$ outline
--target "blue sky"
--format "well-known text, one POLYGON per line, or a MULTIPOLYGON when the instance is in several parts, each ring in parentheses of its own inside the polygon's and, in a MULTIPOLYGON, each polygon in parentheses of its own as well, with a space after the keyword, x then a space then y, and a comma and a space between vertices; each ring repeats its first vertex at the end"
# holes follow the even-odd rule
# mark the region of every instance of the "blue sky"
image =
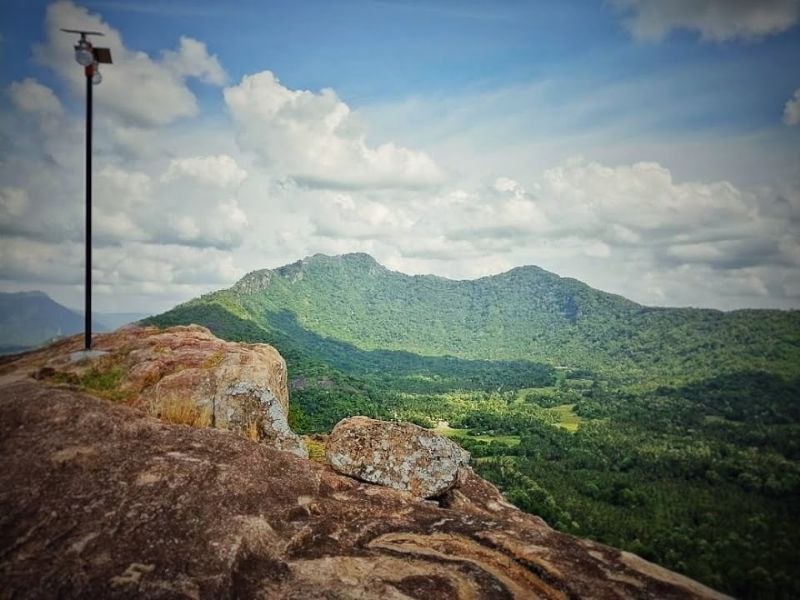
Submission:
MULTIPOLYGON (((568 86, 562 93, 590 95, 595 87, 665 74, 668 79, 688 69, 677 90, 682 104, 692 100, 706 110, 675 114, 661 123, 663 128, 725 128, 746 130, 780 124, 780 109, 797 84, 796 56, 800 55, 800 32, 796 29, 753 41, 717 43, 699 40, 696 32, 673 30, 662 43, 638 43, 624 26, 619 8, 600 1, 546 2, 430 2, 358 0, 286 2, 164 2, 108 1, 82 3, 119 26, 129 46, 155 55, 183 34, 204 41, 225 67, 233 80, 269 67, 289 88, 318 89, 332 86, 343 100, 354 106, 398 100, 409 96, 471 93, 540 80, 559 80, 568 86)), ((2 31, 6 47, 27 48, 43 38, 42 23, 48 2, 12 1, 4 5, 2 31)), ((4 81, 35 73, 47 78, 47 71, 28 60, 4 63, 4 81)), ((191 86, 210 110, 221 108, 219 94, 211 94, 203 85, 191 86)))
POLYGON ((82 101, 79 67, 65 59, 70 50, 56 29, 94 22, 108 32, 115 58, 96 93, 99 220, 109 233, 98 242, 100 304, 157 310, 201 292, 226 286, 249 269, 276 266, 313 252, 368 251, 393 269, 470 278, 533 263, 648 304, 791 308, 800 306, 800 251, 797 246, 800 199, 800 74, 799 0, 629 0, 556 2, 379 1, 275 2, 10 2, 0 8, 3 55, 0 138, 10 159, 1 163, 4 245, 0 247, 0 290, 42 288, 70 305, 80 298, 80 163, 65 140, 80 141, 82 101), (45 207, 64 215, 62 222, 30 223, 45 207), (43 167, 64 181, 57 191, 42 179, 43 167), (169 227, 157 212, 169 192, 169 227), (218 171, 213 193, 204 177, 218 171), (104 188, 119 204, 101 197, 104 188))

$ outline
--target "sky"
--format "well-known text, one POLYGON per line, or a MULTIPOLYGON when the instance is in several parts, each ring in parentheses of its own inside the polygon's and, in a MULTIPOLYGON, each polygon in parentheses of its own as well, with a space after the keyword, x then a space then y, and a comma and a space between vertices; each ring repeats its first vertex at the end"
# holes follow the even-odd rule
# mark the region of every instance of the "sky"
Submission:
POLYGON ((102 82, 94 87, 93 302, 100 311, 156 313, 206 292, 228 287, 250 270, 278 267, 315 253, 367 252, 392 270, 469 280, 533 264, 648 305, 800 309, 800 0, 465 0, 153 1, 116 0, 68 1, 4 0, 0 16, 0 291, 43 290, 68 307, 81 307, 83 297, 85 77, 71 50, 77 39, 59 28, 102 31, 94 45, 111 48, 114 63, 101 67, 102 82))

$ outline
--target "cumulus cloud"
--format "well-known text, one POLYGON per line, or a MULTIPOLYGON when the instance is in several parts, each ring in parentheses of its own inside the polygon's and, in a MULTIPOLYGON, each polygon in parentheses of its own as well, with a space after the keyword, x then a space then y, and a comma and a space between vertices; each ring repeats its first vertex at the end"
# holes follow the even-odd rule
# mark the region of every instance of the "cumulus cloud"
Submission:
POLYGON ((800 89, 797 89, 792 97, 785 104, 783 116, 783 120, 786 125, 800 125, 800 89))
POLYGON ((656 163, 645 162, 614 167, 581 160, 570 160, 564 165, 547 170, 536 183, 535 192, 548 200, 548 209, 551 213, 556 210, 561 214, 563 226, 573 231, 578 230, 584 233, 628 237, 645 234, 651 239, 664 235, 706 236, 720 227, 729 227, 731 223, 746 224, 755 212, 755 203, 752 198, 727 182, 701 183, 674 183, 670 170, 656 163))
POLYGON ((99 243, 117 244, 123 241, 147 241, 155 243, 174 244, 230 250, 241 243, 248 221, 247 216, 239 205, 236 193, 246 174, 231 157, 221 155, 175 159, 161 176, 154 178, 145 173, 129 171, 115 166, 107 166, 97 173, 98 220, 100 225, 96 229, 99 243))
POLYGON ((215 55, 209 55, 206 46, 203 42, 182 35, 178 51, 163 51, 163 62, 164 66, 174 72, 180 78, 193 77, 214 85, 222 85, 226 82, 227 76, 215 55))
POLYGON ((0 189, 0 223, 8 223, 21 216, 29 205, 29 201, 27 193, 24 189, 6 186, 0 189))
POLYGON ((157 61, 143 52, 131 50, 126 47, 119 32, 87 9, 65 0, 49 5, 45 20, 46 42, 36 47, 34 54, 39 63, 51 68, 68 81, 76 93, 81 93, 86 84, 83 70, 73 61, 75 36, 59 31, 61 27, 73 28, 78 27, 103 33, 104 37, 92 38, 97 47, 109 47, 112 52, 114 64, 102 69, 103 83, 95 98, 100 113, 114 116, 125 124, 143 127, 157 127, 181 118, 195 115, 198 111, 197 100, 186 84, 186 77, 194 77, 210 83, 221 84, 226 78, 216 58, 208 55, 205 45, 190 38, 181 38, 179 50, 166 52, 157 61))
MULTIPOLYGON (((124 301, 124 293, 147 293, 156 296, 171 292, 170 287, 191 286, 183 292, 188 295, 202 287, 205 291, 228 284, 243 275, 244 271, 236 267, 230 253, 209 248, 131 242, 120 245, 96 248, 93 258, 93 280, 97 288, 115 292, 118 301, 124 301)), ((81 286, 83 275, 82 269, 84 246, 80 243, 59 243, 21 238, 3 237, 0 241, 0 280, 25 282, 39 284, 81 286)))
POLYGON ((243 271, 235 266, 231 254, 210 248, 196 248, 179 245, 159 245, 134 243, 121 247, 110 247, 99 253, 97 261, 98 275, 98 283, 110 285, 127 285, 132 284, 154 286, 176 284, 226 284, 243 275, 243 271))
POLYGON ((302 90, 292 90, 282 85, 270 71, 245 76, 238 85, 226 88, 224 94, 228 109, 236 124, 240 145, 255 154, 270 171, 310 186, 349 188, 383 188, 424 187, 440 183, 444 176, 434 161, 424 153, 388 143, 373 147, 367 143, 365 134, 349 107, 329 88, 318 93, 302 90))
POLYGON ((82 267, 83 245, 71 242, 52 243, 48 241, 9 234, 0 238, 0 280, 17 281, 36 283, 65 284, 74 284, 79 282, 82 275, 82 267))
POLYGON ((12 101, 16 108, 22 112, 43 114, 60 115, 63 110, 61 103, 51 89, 41 84, 33 78, 27 78, 20 82, 13 82, 10 86, 9 90, 12 101))
POLYGON ((162 177, 162 181, 171 181, 183 176, 193 178, 203 183, 221 187, 237 187, 243 182, 247 175, 246 171, 240 167, 232 157, 225 155, 216 155, 173 159, 166 172, 162 177))
POLYGON ((753 40, 784 32, 800 22, 800 1, 796 0, 611 0, 626 16, 626 24, 636 39, 647 41, 659 41, 675 29, 685 29, 698 32, 703 39, 720 42, 736 39, 753 40))

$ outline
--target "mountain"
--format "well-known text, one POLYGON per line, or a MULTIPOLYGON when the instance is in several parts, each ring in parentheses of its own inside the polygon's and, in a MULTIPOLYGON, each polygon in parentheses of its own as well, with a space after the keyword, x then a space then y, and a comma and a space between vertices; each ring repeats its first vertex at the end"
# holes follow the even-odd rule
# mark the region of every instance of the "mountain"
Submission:
POLYGON ((207 326, 224 338, 269 340, 279 347, 288 346, 349 372, 359 373, 397 367, 398 359, 448 357, 454 366, 466 362, 504 361, 517 367, 527 364, 611 373, 623 381, 647 377, 659 380, 692 379, 745 368, 794 375, 800 364, 800 311, 757 310, 721 311, 704 309, 647 307, 533 266, 520 267, 501 274, 461 282, 431 275, 410 276, 386 269, 367 254, 317 255, 274 270, 252 271, 231 288, 197 298, 151 320, 164 326, 193 322, 207 326))
POLYGON ((44 293, 39 291, 0 293, 0 352, 11 352, 39 345, 55 338, 74 334, 83 331, 84 325, 83 316, 57 303, 44 293))

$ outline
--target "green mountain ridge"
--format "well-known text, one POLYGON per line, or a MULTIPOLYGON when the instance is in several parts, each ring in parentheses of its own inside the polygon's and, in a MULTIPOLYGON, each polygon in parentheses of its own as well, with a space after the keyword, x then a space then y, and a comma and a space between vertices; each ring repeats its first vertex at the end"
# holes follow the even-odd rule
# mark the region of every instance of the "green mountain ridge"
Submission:
POLYGON ((355 355, 379 351, 406 352, 423 357, 446 357, 482 361, 524 361, 556 367, 612 373, 620 381, 651 380, 691 380, 743 369, 762 370, 787 376, 796 374, 800 360, 800 311, 744 310, 726 312, 710 309, 648 307, 530 265, 474 280, 452 280, 432 275, 407 275, 384 268, 368 254, 316 255, 276 269, 252 271, 229 289, 209 294, 181 305, 152 320, 161 325, 194 322, 207 325, 219 335, 239 339, 240 321, 233 325, 209 318, 212 305, 257 328, 263 341, 291 342, 299 350, 327 362, 336 362, 335 355, 348 351, 355 355))

